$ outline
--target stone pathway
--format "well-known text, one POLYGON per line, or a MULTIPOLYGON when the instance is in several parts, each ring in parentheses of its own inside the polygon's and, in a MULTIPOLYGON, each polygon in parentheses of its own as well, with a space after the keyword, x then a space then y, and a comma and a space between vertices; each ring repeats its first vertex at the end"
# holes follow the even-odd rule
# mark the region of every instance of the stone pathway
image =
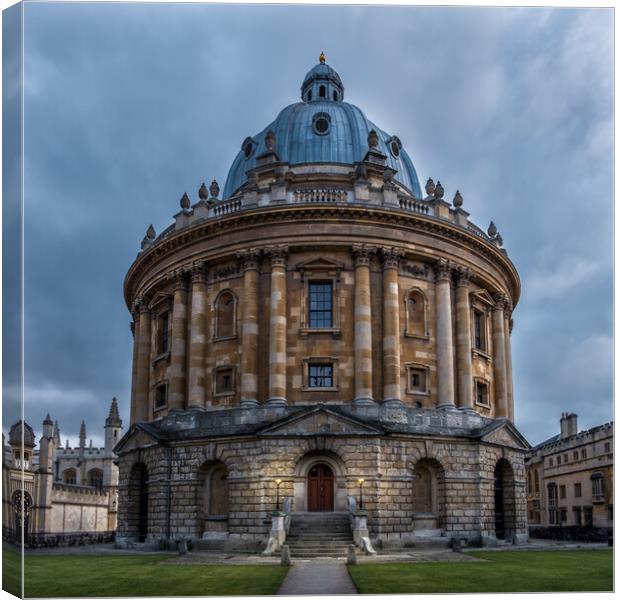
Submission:
POLYGON ((331 559, 314 559, 308 561, 293 563, 277 594, 286 596, 301 595, 345 595, 358 593, 349 575, 345 563, 331 559))

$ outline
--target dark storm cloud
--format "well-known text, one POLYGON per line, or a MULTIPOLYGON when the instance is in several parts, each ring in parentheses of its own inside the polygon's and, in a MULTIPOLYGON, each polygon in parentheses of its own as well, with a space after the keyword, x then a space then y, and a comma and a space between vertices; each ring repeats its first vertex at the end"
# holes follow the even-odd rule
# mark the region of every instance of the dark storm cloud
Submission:
POLYGON ((297 100, 302 78, 323 49, 345 83, 345 99, 360 106, 372 121, 402 138, 423 182, 429 176, 442 180, 449 200, 458 187, 475 222, 484 227, 493 218, 521 275, 524 291, 514 315, 513 351, 517 424, 533 443, 556 433, 560 412, 575 410, 585 428, 612 418, 611 326, 612 164, 612 12, 608 10, 376 7, 262 6, 37 3, 26 5, 25 44, 26 383, 27 419, 38 429, 46 411, 60 421, 63 436, 75 440, 81 419, 86 419, 90 434, 99 439, 111 397, 118 396, 125 424, 128 420, 131 349, 128 313, 122 297, 122 281, 149 223, 159 232, 170 223, 184 190, 195 200, 200 182, 217 178, 221 185, 243 138, 261 130, 287 104, 297 100))

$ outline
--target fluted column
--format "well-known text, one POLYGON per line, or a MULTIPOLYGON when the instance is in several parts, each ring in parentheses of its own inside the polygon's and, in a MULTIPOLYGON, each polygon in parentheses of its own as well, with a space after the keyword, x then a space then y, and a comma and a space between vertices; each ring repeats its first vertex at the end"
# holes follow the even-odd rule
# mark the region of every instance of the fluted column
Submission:
POLYGON ((436 307, 437 339, 438 403, 438 407, 453 407, 455 403, 454 382, 454 367, 451 298, 451 266, 446 259, 439 259, 435 266, 436 286, 435 284, 436 307))
POLYGON ((259 249, 250 249, 237 254, 243 271, 244 283, 244 292, 242 304, 243 315, 242 330, 241 365, 241 406, 250 408, 258 405, 258 292, 259 270, 259 249))
POLYGON ((495 302, 492 314, 493 338, 493 370, 494 376, 495 408, 497 417, 508 417, 508 406, 506 376, 506 354, 504 328, 504 309, 507 299, 504 293, 498 292, 492 295, 495 302))
POLYGON ((514 403, 513 382, 512 369, 511 346, 512 318, 511 320, 512 305, 509 300, 506 306, 504 318, 505 357, 506 365, 506 381, 508 405, 508 418, 514 423, 514 403))
POLYGON ((370 258, 376 249, 365 245, 353 245, 352 250, 355 268, 354 329, 354 356, 355 390, 354 404, 358 405, 373 404, 372 380, 372 338, 371 315, 370 264, 370 258))
POLYGON ((404 251, 394 248, 382 248, 383 268, 383 402, 397 405, 402 403, 401 396, 400 373, 401 369, 400 344, 399 297, 399 290, 398 269, 400 260, 404 255, 404 251))
POLYGON ((205 262, 197 260, 191 267, 191 314, 190 327, 188 391, 188 407, 204 407, 206 402, 205 373, 206 327, 207 319, 206 315, 207 303, 205 262))
POLYGON ((145 300, 141 298, 138 302, 139 314, 139 327, 137 357, 136 379, 134 421, 143 421, 148 419, 148 408, 150 357, 151 319, 151 314, 149 309, 145 300))
POLYGON ((471 350, 472 346, 471 325, 470 295, 469 284, 472 270, 461 266, 457 270, 456 303, 456 357, 458 389, 458 407, 468 409, 473 409, 473 400, 472 357, 471 350))
POLYGON ((168 409, 185 409, 186 389, 186 359, 187 315, 187 292, 186 273, 184 269, 178 269, 168 275, 173 282, 174 296, 172 314, 172 327, 170 363, 168 367, 168 378, 169 382, 168 393, 168 409))
POLYGON ((268 404, 272 406, 281 406, 286 405, 286 343, 287 327, 286 304, 286 258, 289 248, 285 246, 267 247, 266 252, 271 261, 270 319, 269 354, 269 395, 268 404))

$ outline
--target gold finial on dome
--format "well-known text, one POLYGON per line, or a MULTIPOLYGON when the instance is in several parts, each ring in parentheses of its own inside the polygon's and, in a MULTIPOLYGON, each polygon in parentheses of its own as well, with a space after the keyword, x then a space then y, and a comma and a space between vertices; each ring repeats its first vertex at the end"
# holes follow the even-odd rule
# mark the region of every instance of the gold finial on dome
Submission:
POLYGON ((325 63, 326 59, 326 57, 324 53, 322 51, 319 58, 320 63, 323 64, 325 63))

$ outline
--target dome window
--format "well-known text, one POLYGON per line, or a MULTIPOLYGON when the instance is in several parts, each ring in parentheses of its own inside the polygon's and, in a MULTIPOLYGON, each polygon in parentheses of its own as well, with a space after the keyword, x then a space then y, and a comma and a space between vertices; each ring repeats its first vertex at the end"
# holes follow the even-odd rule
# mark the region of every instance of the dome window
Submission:
POLYGON ((321 85, 319 88, 319 95, 321 98, 325 98, 326 96, 326 89, 324 85, 321 85))
POLYGON ((334 101, 338 101, 338 94, 336 90, 334 90, 333 93, 333 99, 334 101))
POLYGON ((318 135, 325 135, 329 133, 330 127, 330 123, 331 119, 329 113, 320 112, 313 115, 313 124, 312 124, 314 132, 318 135))
POLYGON ((392 136, 388 142, 389 149, 394 158, 399 158, 401 149, 402 149, 402 144, 398 137, 392 136))
POLYGON ((251 137, 247 137, 244 141, 242 145, 242 150, 244 154, 246 160, 250 158, 254 154, 255 145, 254 141, 251 137))
POLYGON ((307 94, 307 100, 309 103, 312 99, 312 90, 309 90, 307 94))

